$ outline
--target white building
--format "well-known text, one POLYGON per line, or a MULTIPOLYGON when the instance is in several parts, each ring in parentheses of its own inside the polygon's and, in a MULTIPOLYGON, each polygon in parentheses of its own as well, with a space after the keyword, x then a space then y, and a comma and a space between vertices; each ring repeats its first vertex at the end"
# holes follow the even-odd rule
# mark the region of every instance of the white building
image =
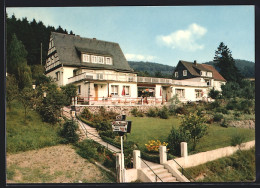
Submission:
MULTIPOLYGON (((208 96, 208 92, 215 82, 215 71, 210 79, 212 84, 207 84, 208 80, 203 77, 194 77, 186 79, 172 80, 174 79, 146 77, 138 77, 136 73, 131 69, 118 43, 108 42, 94 39, 83 38, 79 36, 64 34, 52 32, 50 37, 49 48, 45 67, 46 75, 52 77, 59 86, 70 84, 76 84, 78 93, 77 102, 84 104, 120 104, 125 105, 129 104, 133 105, 136 104, 149 105, 163 104, 176 94, 178 95, 181 101, 193 101, 206 100, 208 96)), ((207 70, 212 71, 213 66, 207 65, 207 70)), ((219 89, 220 85, 215 87, 219 89)))

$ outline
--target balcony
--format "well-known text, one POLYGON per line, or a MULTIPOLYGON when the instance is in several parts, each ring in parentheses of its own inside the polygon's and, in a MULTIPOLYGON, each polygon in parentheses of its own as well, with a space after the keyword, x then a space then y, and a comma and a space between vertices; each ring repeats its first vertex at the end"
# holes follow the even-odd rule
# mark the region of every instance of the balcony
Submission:
POLYGON ((73 77, 68 78, 68 84, 84 80, 95 80, 114 81, 131 82, 137 82, 137 77, 135 76, 115 75, 117 74, 107 74, 91 73, 86 72, 82 73, 73 77))
POLYGON ((188 81, 186 80, 172 80, 172 84, 174 85, 181 86, 196 86, 203 87, 207 87, 207 83, 205 82, 188 81))
POLYGON ((147 77, 137 77, 137 82, 142 83, 153 83, 168 84, 172 84, 172 79, 161 78, 147 77))

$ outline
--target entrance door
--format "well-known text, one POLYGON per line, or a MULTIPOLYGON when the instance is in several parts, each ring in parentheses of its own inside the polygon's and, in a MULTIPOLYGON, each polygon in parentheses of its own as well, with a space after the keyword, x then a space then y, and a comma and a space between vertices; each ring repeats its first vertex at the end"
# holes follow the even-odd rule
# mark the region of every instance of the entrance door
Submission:
POLYGON ((95 97, 94 100, 97 101, 98 101, 98 85, 96 84, 94 84, 95 93, 95 97))

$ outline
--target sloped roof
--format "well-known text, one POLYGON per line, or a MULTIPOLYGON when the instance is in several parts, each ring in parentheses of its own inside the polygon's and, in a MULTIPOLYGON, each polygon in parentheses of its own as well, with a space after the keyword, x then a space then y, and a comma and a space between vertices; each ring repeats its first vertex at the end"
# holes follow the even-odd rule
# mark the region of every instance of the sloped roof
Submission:
POLYGON ((182 63, 193 76, 201 76, 200 73, 200 71, 203 71, 212 72, 212 75, 215 80, 224 81, 226 81, 214 67, 210 65, 205 64, 201 64, 197 63, 196 66, 193 62, 189 62, 181 60, 180 59, 179 63, 182 63))
POLYGON ((213 74, 213 78, 216 80, 221 81, 226 81, 222 76, 213 66, 206 64, 200 64, 207 69, 211 70, 213 74))
POLYGON ((51 36, 53 39, 55 48, 56 48, 59 59, 62 64, 66 66, 72 66, 87 67, 95 69, 106 69, 111 70, 122 71, 133 72, 128 63, 118 43, 103 41, 94 39, 84 38, 78 36, 65 34, 55 32, 51 32, 51 36), (81 55, 80 57, 81 52, 88 52, 93 54, 102 55, 106 55, 112 57, 113 61, 113 65, 90 63, 81 62, 81 55))

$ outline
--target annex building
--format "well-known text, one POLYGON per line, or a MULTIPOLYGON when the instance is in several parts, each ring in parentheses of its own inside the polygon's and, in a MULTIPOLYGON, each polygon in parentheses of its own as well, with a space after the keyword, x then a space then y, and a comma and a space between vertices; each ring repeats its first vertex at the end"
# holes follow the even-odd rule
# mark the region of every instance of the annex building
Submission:
POLYGON ((60 87, 67 84, 75 84, 77 87, 77 103, 88 105, 106 104, 110 105, 159 105, 167 103, 175 94, 182 102, 193 101, 208 100, 208 93, 210 89, 214 88, 221 91, 221 85, 227 82, 212 65, 200 64, 195 61, 193 62, 179 61, 174 73, 175 79, 158 78, 150 77, 139 77, 129 65, 118 43, 103 41, 95 39, 83 38, 79 36, 52 32, 50 37, 49 48, 45 68, 46 76, 51 76, 60 87))

